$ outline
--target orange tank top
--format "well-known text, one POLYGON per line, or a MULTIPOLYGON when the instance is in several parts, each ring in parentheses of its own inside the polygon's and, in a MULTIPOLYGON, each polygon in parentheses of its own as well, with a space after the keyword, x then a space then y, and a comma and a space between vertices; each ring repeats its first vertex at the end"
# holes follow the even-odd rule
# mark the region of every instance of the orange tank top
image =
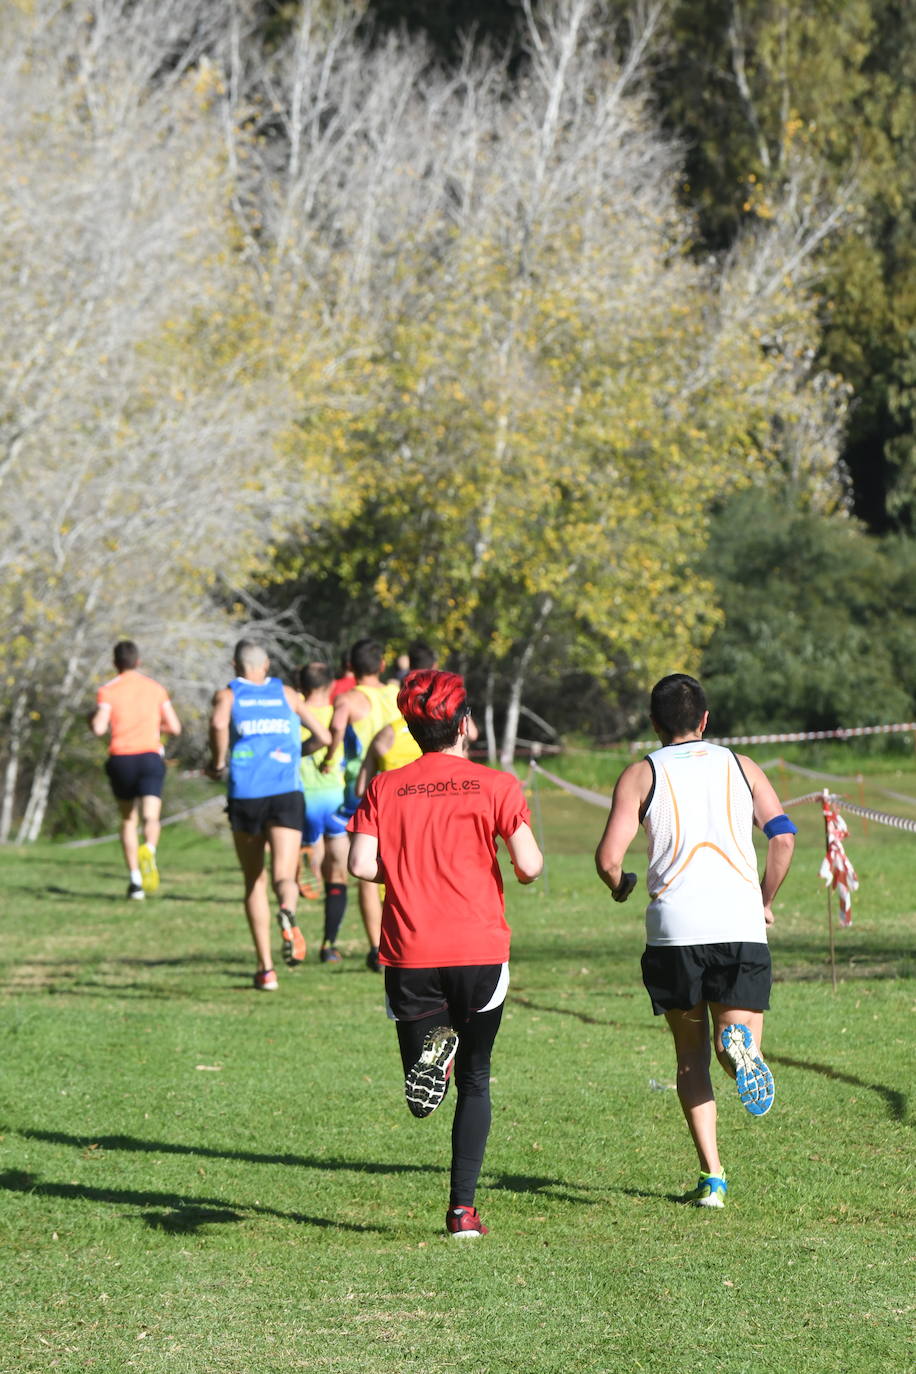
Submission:
POLYGON ((162 685, 134 669, 122 673, 98 689, 97 704, 107 704, 111 709, 110 722, 111 738, 108 752, 112 755, 130 755, 150 752, 163 753, 160 735, 162 719, 162 709, 169 701, 168 693, 162 685))

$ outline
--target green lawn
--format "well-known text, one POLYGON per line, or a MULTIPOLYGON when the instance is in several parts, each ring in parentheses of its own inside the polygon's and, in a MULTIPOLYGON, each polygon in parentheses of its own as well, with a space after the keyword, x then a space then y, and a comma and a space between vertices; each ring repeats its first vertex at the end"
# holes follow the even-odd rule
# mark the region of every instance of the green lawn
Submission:
MULTIPOLYGON (((234 858, 226 836, 181 824, 163 833, 161 897, 128 904, 118 848, 1 850, 3 982, 0 997, 0 1374, 39 1371, 392 1374, 743 1371, 904 1371, 913 1369, 913 882, 916 836, 852 822, 848 849, 862 879, 852 929, 837 932, 839 987, 831 990, 820 862, 822 826, 817 808, 804 808, 796 864, 779 902, 772 942, 778 981, 765 1037, 778 1100, 765 1120, 749 1118, 722 1076, 721 1139, 732 1191, 722 1213, 682 1207, 675 1199, 697 1176, 674 1091, 671 1046, 640 985, 641 902, 616 907, 595 877, 591 858, 604 815, 539 783, 536 813, 549 853, 547 877, 531 889, 510 889, 514 979, 494 1062, 494 1123, 478 1201, 492 1235, 458 1245, 443 1236, 451 1104, 421 1123, 404 1109, 394 1031, 383 1014, 380 978, 365 969, 352 899, 344 965, 282 972, 278 995, 256 994, 234 858)), ((318 904, 306 904, 305 933, 318 944, 318 904)), ((869 806, 893 773, 869 776, 869 806)), ((916 796, 912 770, 896 789, 916 796)), ((885 798, 878 809, 913 814, 885 798)))

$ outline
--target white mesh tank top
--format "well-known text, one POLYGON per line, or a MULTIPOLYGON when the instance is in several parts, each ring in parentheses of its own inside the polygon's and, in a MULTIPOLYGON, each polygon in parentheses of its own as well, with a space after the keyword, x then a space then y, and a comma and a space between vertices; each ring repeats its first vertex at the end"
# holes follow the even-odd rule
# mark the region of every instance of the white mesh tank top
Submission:
POLYGON ((647 756, 655 776, 642 821, 648 836, 649 867, 646 881, 650 898, 646 913, 647 944, 655 946, 739 942, 767 942, 762 900, 752 838, 753 802, 750 787, 732 751, 697 740, 662 747, 647 756))

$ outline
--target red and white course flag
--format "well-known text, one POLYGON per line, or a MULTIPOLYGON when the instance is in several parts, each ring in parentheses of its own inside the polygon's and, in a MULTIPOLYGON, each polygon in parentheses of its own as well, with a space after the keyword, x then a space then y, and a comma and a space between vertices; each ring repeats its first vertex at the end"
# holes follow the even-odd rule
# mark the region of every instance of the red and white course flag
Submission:
POLYGON ((822 799, 826 836, 826 853, 818 873, 828 888, 832 887, 837 893, 840 912, 840 925, 849 926, 852 920, 852 893, 858 889, 858 877, 844 849, 843 841, 848 835, 848 828, 825 788, 822 799))

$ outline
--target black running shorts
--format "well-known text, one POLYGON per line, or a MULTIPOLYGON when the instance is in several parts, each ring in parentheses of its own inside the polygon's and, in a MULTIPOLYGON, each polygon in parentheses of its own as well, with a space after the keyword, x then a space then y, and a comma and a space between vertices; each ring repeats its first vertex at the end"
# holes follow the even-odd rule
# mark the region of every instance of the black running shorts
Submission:
POLYGON ((671 1010, 688 1010, 702 1002, 714 1002, 744 1010, 763 1011, 768 1010, 772 976, 771 955, 766 942, 738 942, 679 946, 648 946, 641 960, 643 980, 656 1016, 671 1010))
POLYGON ((137 754, 110 755, 105 766, 114 797, 121 801, 132 801, 140 797, 150 796, 161 797, 166 768, 162 755, 156 752, 146 752, 137 754))
POLYGON ((229 798, 227 807, 231 830, 254 835, 265 834, 272 827, 293 829, 301 833, 304 823, 305 813, 303 793, 298 790, 260 798, 229 798))
POLYGON ((474 1013, 492 1009, 504 1002, 509 982, 508 963, 491 965, 432 968, 385 968, 385 988, 390 1014, 397 1021, 414 1021, 448 1010, 455 1027, 467 1022, 474 1013))

